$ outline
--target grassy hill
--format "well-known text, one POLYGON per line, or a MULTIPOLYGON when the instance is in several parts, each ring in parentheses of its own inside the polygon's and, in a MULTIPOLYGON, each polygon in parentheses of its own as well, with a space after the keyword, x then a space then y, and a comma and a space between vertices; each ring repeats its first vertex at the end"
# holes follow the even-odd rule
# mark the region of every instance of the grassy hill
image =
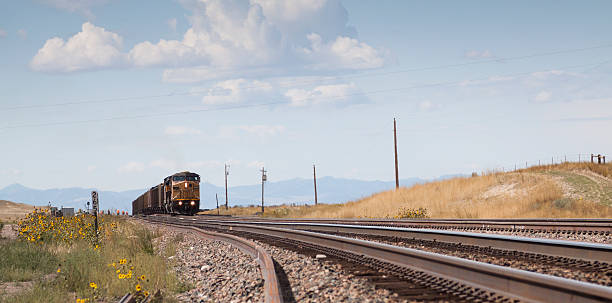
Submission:
POLYGON ((32 212, 34 210, 35 206, 3 200, 0 200, 0 220, 5 222, 14 220, 23 217, 27 214, 32 212))
MULTIPOLYGON (((491 172, 480 176, 455 178, 447 180, 416 185, 378 193, 363 199, 342 204, 310 206, 288 206, 272 207, 266 210, 266 215, 278 217, 333 218, 355 218, 359 217, 382 218, 406 217, 407 210, 426 209, 429 217, 436 218, 540 218, 549 217, 553 218, 576 217, 612 217, 612 164, 601 165, 586 163, 565 163, 556 165, 536 166, 512 172, 491 172)), ((253 214, 260 208, 240 208, 220 213, 253 214)))

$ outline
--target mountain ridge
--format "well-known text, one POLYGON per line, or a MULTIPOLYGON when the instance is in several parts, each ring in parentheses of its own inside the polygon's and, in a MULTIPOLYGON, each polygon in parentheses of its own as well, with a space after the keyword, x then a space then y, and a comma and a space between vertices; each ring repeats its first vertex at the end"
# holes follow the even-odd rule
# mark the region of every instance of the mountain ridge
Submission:
MULTIPOLYGON (((53 206, 63 207, 86 208, 86 202, 90 200, 91 192, 94 188, 71 187, 67 188, 37 189, 32 188, 16 183, 14 183, 0 189, 0 199, 15 201, 31 205, 47 205, 50 201, 53 206)), ((378 192, 390 189, 395 186, 395 181, 371 181, 341 178, 326 176, 317 179, 318 203, 341 203, 369 196, 378 192)), ((266 182, 265 187, 265 204, 272 205, 290 203, 302 204, 314 202, 313 179, 295 178, 273 182, 266 182)), ((131 210, 131 202, 148 188, 119 191, 102 190, 98 192, 101 205, 101 209, 131 210)), ((261 203, 261 184, 233 186, 228 188, 229 205, 249 205, 261 203)), ((202 209, 216 207, 215 194, 217 194, 219 201, 219 205, 225 205, 225 188, 204 181, 200 186, 202 209)), ((464 175, 445 175, 431 180, 416 178, 408 178, 400 180, 401 186, 409 186, 434 180, 446 179, 464 175)))

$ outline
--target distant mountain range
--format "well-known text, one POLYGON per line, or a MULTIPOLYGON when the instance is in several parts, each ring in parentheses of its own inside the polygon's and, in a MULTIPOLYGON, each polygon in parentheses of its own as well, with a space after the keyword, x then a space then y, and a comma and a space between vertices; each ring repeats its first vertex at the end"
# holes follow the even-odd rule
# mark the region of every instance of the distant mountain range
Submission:
MULTIPOLYGON (((0 190, 0 199, 24 203, 32 205, 47 205, 49 201, 54 206, 72 207, 84 209, 87 201, 90 201, 92 188, 73 188, 51 189, 42 190, 29 188, 19 184, 12 184, 0 190)), ((391 189, 395 186, 395 182, 383 181, 368 181, 328 177, 317 178, 318 203, 340 203, 358 199, 369 196, 375 193, 391 189)), ((298 204, 313 203, 314 197, 312 180, 298 178, 282 181, 265 183, 265 204, 272 205, 287 203, 294 203, 298 204)), ((100 207, 106 209, 131 210, 131 202, 146 190, 144 189, 123 191, 99 191, 100 207)), ((261 184, 230 187, 228 193, 230 206, 237 205, 259 204, 261 200, 261 184)), ((225 188, 208 183, 202 183, 200 187, 201 199, 201 208, 216 208, 215 194, 218 194, 219 204, 224 206, 225 200, 225 188)), ((400 179, 401 186, 407 186, 432 181, 418 178, 400 179)), ((445 175, 433 180, 447 179, 464 175, 445 175)))

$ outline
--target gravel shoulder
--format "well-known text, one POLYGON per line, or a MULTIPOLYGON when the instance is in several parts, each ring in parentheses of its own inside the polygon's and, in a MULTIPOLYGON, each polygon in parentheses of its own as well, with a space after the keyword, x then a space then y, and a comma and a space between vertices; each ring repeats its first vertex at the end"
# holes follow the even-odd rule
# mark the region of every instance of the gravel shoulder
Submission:
MULTIPOLYGON (((157 226, 147 223, 142 223, 150 228, 160 232, 161 236, 154 240, 156 252, 163 254, 173 253, 166 257, 171 262, 180 279, 191 286, 190 290, 180 294, 175 298, 182 302, 264 302, 263 287, 264 283, 257 263, 239 250, 223 242, 207 240, 193 233, 166 226, 157 226)), ((376 288, 371 282, 364 278, 355 276, 344 270, 340 264, 300 253, 255 241, 270 254, 280 269, 279 279, 288 281, 288 287, 284 302, 408 302, 399 299, 389 290, 376 288)))
POLYGON ((240 250, 224 242, 207 240, 196 234, 169 227, 159 227, 146 223, 142 223, 147 226, 160 232, 161 236, 155 239, 155 248, 157 253, 164 254, 173 267, 182 282, 189 286, 190 290, 177 295, 176 299, 181 302, 264 302, 263 280, 260 272, 258 263, 240 250))

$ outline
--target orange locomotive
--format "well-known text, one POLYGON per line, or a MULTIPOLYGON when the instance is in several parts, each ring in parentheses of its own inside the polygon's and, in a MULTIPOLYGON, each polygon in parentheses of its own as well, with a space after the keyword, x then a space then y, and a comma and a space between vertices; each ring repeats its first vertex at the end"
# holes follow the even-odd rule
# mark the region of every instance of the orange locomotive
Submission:
POLYGON ((191 172, 180 172, 164 178, 163 183, 156 185, 140 196, 132 202, 132 215, 144 215, 156 213, 183 214, 192 215, 199 211, 200 201, 199 187, 200 179, 199 175, 191 172))

